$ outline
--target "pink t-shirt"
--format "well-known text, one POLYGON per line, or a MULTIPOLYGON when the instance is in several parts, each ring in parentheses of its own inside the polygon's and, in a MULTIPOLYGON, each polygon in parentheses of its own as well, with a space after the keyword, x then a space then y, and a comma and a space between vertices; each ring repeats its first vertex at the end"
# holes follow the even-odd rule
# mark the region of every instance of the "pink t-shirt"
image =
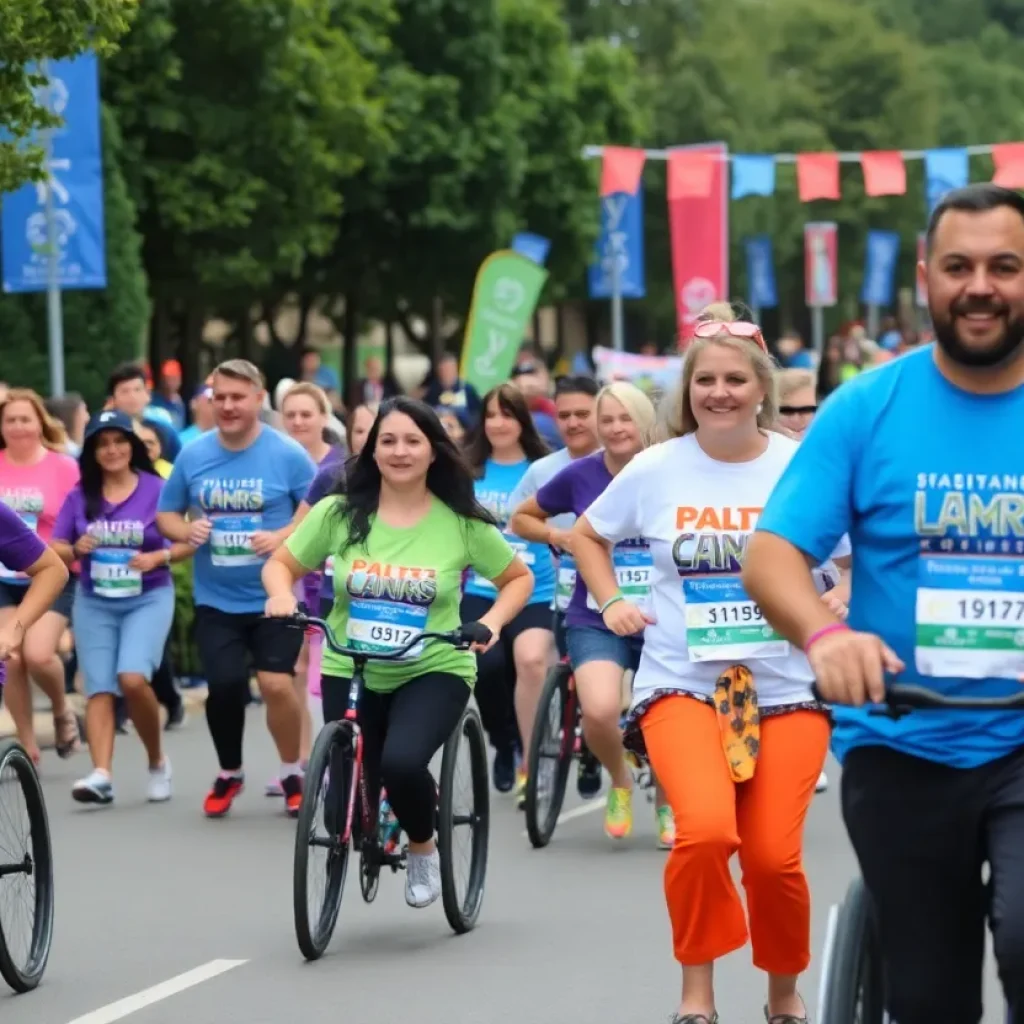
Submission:
MULTIPOLYGON (((18 514, 21 519, 36 532, 45 544, 50 542, 56 518, 68 494, 79 483, 80 475, 77 462, 67 455, 47 450, 42 459, 32 465, 20 465, 11 461, 6 450, 0 450, 0 500, 18 514)), ((0 568, 0 579, 10 579, 12 575, 9 571, 0 568)))

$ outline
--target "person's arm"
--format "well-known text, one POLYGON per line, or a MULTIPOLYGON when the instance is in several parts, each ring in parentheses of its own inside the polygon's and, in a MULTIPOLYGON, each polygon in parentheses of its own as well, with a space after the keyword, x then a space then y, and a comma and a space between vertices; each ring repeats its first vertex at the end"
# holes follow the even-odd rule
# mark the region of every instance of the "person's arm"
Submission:
POLYGON ((170 476, 164 483, 160 495, 156 519, 157 526, 162 535, 174 543, 187 544, 197 547, 206 542, 212 529, 212 523, 205 517, 189 522, 184 514, 189 506, 188 457, 186 448, 175 463, 170 476))
POLYGON ((558 528, 545 521, 550 517, 573 511, 572 493, 574 476, 573 467, 569 465, 565 467, 550 480, 534 492, 524 494, 520 500, 514 492, 512 504, 515 510, 508 527, 519 536, 526 540, 545 544, 572 553, 572 532, 558 528))
POLYGON ((332 511, 332 502, 327 500, 317 503, 303 519, 286 543, 277 549, 261 569, 261 578, 268 597, 264 614, 273 617, 286 617, 294 614, 297 608, 294 586, 297 581, 320 566, 331 552, 334 526, 325 519, 332 511))
POLYGON ((527 499, 516 508, 509 521, 508 528, 511 532, 527 541, 555 546, 564 547, 564 544, 558 544, 555 538, 556 533, 568 535, 568 531, 560 531, 553 528, 547 523, 549 515, 540 505, 535 495, 527 499))
POLYGON ((498 591, 495 601, 480 620, 491 632, 491 640, 485 644, 474 644, 472 649, 481 652, 487 650, 497 641, 501 631, 526 605, 533 591, 534 576, 516 555, 497 527, 477 520, 467 520, 468 558, 470 567, 480 576, 491 581, 498 591))

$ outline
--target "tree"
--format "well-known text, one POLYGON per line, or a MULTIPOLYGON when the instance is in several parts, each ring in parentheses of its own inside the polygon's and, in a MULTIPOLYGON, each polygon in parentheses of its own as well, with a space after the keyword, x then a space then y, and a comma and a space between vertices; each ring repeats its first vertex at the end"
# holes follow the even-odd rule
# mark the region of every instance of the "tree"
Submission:
POLYGON ((36 99, 33 91, 46 84, 46 76, 30 70, 28 65, 46 60, 71 57, 92 48, 101 54, 110 53, 129 26, 139 0, 35 0, 5 0, 0 5, 0 124, 11 137, 0 142, 0 193, 13 190, 29 180, 40 180, 43 176, 43 149, 29 141, 35 132, 57 126, 61 121, 36 99))

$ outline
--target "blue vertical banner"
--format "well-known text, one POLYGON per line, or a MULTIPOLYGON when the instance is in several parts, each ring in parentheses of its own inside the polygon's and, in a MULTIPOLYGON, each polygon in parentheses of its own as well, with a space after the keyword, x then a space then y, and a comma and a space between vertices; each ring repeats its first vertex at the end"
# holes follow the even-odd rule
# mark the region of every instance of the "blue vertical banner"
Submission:
POLYGON ((535 234, 524 232, 515 235, 512 241, 511 249, 540 266, 544 266, 551 247, 551 240, 535 234))
MULTIPOLYGON (((102 289, 107 285, 104 219, 98 64, 94 53, 48 63, 49 84, 38 91, 37 99, 63 119, 63 124, 51 131, 49 167, 59 259, 59 285, 61 289, 102 289)), ((48 263, 46 203, 47 183, 30 183, 0 198, 0 225, 3 291, 7 293, 45 291, 47 287, 48 263)))
POLYGON ((589 296, 595 299, 606 299, 612 297, 614 260, 618 260, 621 297, 629 299, 645 297, 643 189, 639 189, 635 195, 617 193, 601 198, 601 233, 596 246, 595 259, 588 271, 589 296))
POLYGON ((861 298, 862 303, 868 306, 885 307, 892 306, 895 296, 896 273, 899 254, 900 236, 896 231, 868 231, 865 255, 865 267, 861 298))
POLYGON ((760 235, 746 238, 744 243, 749 293, 749 303, 752 309, 766 309, 775 308, 778 304, 776 280, 774 266, 772 241, 769 235, 760 235))
POLYGON ((966 148, 947 148, 925 151, 925 169, 927 212, 929 216, 943 196, 952 190, 962 188, 968 184, 969 176, 969 156, 966 148))

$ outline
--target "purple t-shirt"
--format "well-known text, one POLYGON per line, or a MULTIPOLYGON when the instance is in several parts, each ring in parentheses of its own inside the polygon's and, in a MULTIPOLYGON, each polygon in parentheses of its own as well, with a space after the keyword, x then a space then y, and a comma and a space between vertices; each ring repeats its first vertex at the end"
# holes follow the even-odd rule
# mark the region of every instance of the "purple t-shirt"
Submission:
POLYGON ((0 562, 9 569, 20 572, 24 571, 36 562, 44 553, 46 546, 39 537, 7 504, 0 502, 0 562))
MULTIPOLYGON (((535 497, 542 510, 550 516, 571 513, 578 517, 584 514, 614 479, 606 466, 603 451, 599 451, 571 462, 538 490, 535 497)), ((616 544, 613 554, 621 590, 631 599, 650 586, 651 567, 649 547, 641 538, 635 538, 616 544)), ((607 629, 598 611, 588 607, 588 592, 583 580, 577 573, 574 561, 566 553, 561 553, 559 567, 559 590, 569 578, 573 590, 565 614, 566 625, 607 629)))
POLYGON ((126 499, 115 505, 103 500, 101 516, 89 522, 86 517, 85 497, 79 484, 68 495, 57 517, 52 538, 74 545, 78 539, 87 533, 97 538, 99 546, 81 560, 79 583, 86 591, 103 596, 127 599, 154 588, 171 584, 170 569, 164 564, 141 575, 128 568, 128 563, 137 552, 161 551, 171 545, 160 533, 156 524, 156 512, 163 481, 153 474, 140 472, 135 490, 126 499))
MULTIPOLYGON (((344 468, 347 455, 341 448, 333 448, 319 464, 318 471, 310 487, 305 500, 311 507, 334 491, 344 468)), ((318 599, 334 602, 333 571, 333 561, 329 559, 325 573, 312 573, 303 578, 304 598, 311 615, 319 615, 318 599)))

